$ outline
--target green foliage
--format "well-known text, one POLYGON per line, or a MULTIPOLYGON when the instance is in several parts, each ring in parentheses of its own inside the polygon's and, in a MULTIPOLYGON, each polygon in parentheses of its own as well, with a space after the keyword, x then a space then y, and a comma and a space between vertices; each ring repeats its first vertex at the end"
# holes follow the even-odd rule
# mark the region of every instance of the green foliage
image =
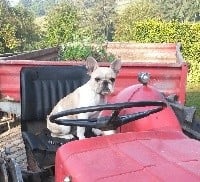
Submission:
POLYGON ((121 11, 118 17, 118 18, 120 22, 124 21, 123 22, 131 25, 133 22, 143 20, 149 18, 155 18, 160 16, 158 8, 155 4, 149 1, 145 0, 136 0, 138 1, 133 1, 129 6, 121 11))
POLYGON ((16 37, 15 36, 15 26, 14 28, 11 24, 7 23, 8 24, 5 24, 1 26, 0 37, 0 48, 2 52, 0 53, 9 52, 11 52, 9 51, 16 49, 19 44, 19 43, 16 37))
POLYGON ((80 19, 79 24, 79 32, 80 30, 82 41, 86 36, 90 41, 97 42, 103 42, 107 40, 111 41, 112 39, 113 34, 114 30, 113 31, 114 18, 116 15, 115 11, 116 9, 116 0, 106 0, 102 1, 96 0, 90 1, 92 0, 71 0, 72 4, 74 4, 78 10, 80 19))
POLYGON ((61 54, 60 52, 61 56, 61 60, 81 60, 86 58, 90 55, 92 54, 92 49, 90 45, 84 44, 79 42, 75 42, 75 43, 70 42, 64 45, 62 45, 61 54))
POLYGON ((100 44, 92 44, 81 42, 70 42, 61 46, 61 50, 60 54, 61 60, 85 60, 88 56, 92 56, 98 61, 106 61, 110 62, 114 60, 115 59, 114 55, 106 52, 106 49, 104 45, 100 44))
POLYGON ((161 15, 161 19, 167 20, 168 21, 175 20, 181 22, 186 22, 190 21, 192 22, 196 22, 200 20, 200 1, 198 0, 175 0, 177 1, 171 0, 151 0, 158 8, 159 11, 161 15))
MULTIPOLYGON (((185 42, 183 45, 183 54, 185 58, 189 64, 189 71, 188 80, 191 85, 191 83, 195 84, 200 83, 200 42, 190 42, 192 43, 185 42)), ((199 24, 199 30, 197 31, 200 31, 200 26, 199 24)))
POLYGON ((9 5, 8 1, 4 0, 3 0, 1 1, 0 2, 0 53, 8 52, 11 50, 15 49, 18 45, 18 41, 15 35, 15 30, 16 30, 14 26, 12 25, 11 21, 13 17, 13 10, 9 5))
POLYGON ((138 30, 135 26, 135 22, 141 21, 147 19, 155 18, 160 16, 159 13, 157 6, 155 6, 155 4, 149 1, 145 0, 137 0, 139 1, 135 1, 132 3, 126 8, 121 11, 121 13, 117 16, 115 24, 115 32, 114 39, 126 41, 130 41, 129 40, 131 36, 132 38, 133 34, 141 34, 141 36, 145 33, 145 29, 141 32, 137 32, 138 30))
POLYGON ((64 0, 20 0, 18 4, 21 6, 25 7, 27 10, 31 11, 38 17, 46 15, 50 9, 52 9, 54 6, 63 1, 64 0))
POLYGON ((12 20, 14 27, 15 25, 16 30, 15 34, 18 41, 19 42, 18 51, 22 52, 26 50, 30 50, 38 47, 35 45, 41 40, 41 36, 39 28, 34 22, 35 18, 31 12, 22 7, 18 6, 14 8, 13 15, 13 20, 12 20))
POLYGON ((180 23, 175 21, 173 22, 167 22, 159 20, 151 19, 135 22, 130 25, 120 23, 120 28, 116 28, 115 41, 130 41, 148 43, 156 43, 160 42, 173 43, 181 42, 183 48, 182 52, 185 59, 189 65, 189 69, 188 82, 193 83, 200 83, 200 27, 200 23, 180 23))
POLYGON ((80 35, 78 35, 79 19, 78 12, 76 8, 76 7, 71 4, 65 3, 61 3, 53 9, 52 10, 48 15, 47 18, 47 31, 46 40, 48 44, 52 46, 62 44, 60 43, 65 43, 73 41, 80 35))
POLYGON ((11 52, 19 51, 21 52, 25 50, 30 50, 34 48, 36 43, 40 41, 40 36, 38 27, 34 24, 34 16, 30 12, 25 9, 21 7, 10 7, 9 3, 7 1, 3 0, 0 3, 0 53, 11 52))
POLYGON ((186 104, 188 106, 195 106, 197 110, 196 114, 199 119, 200 119, 200 85, 198 84, 189 84, 187 85, 186 104))
POLYGON ((111 41, 113 36, 114 28, 114 19, 116 15, 115 11, 116 9, 116 0, 106 0, 102 1, 96 0, 91 1, 89 0, 49 0, 45 1, 35 0, 20 0, 20 4, 36 13, 36 16, 47 15, 46 23, 47 27, 46 37, 45 41, 46 45, 52 46, 72 41, 81 41, 87 39, 94 42, 103 42, 107 40, 111 41))
POLYGON ((114 29, 113 25, 116 14, 115 9, 116 11, 116 0, 107 0, 101 1, 97 0, 93 0, 92 3, 85 0, 85 7, 84 6, 85 11, 83 13, 84 17, 86 17, 86 21, 88 26, 90 27, 90 31, 93 36, 93 40, 100 39, 104 40, 103 41, 107 40, 111 41, 114 29), (89 7, 86 8, 86 5, 87 6, 89 7))

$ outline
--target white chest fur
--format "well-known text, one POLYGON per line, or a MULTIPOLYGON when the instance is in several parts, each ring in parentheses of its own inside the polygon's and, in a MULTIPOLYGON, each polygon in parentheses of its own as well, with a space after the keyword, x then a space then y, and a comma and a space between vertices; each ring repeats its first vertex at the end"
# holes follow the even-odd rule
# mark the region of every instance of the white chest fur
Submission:
MULTIPOLYGON (((79 97, 80 95, 79 100, 80 98, 78 107, 83 107, 94 106, 102 104, 105 104, 106 102, 105 96, 99 95, 101 94, 96 94, 96 92, 90 88, 88 87, 82 87, 79 91, 79 97)), ((80 117, 88 117, 88 118, 97 116, 99 112, 89 112, 91 113, 87 113, 87 116, 83 116, 81 113, 79 116, 80 117)))

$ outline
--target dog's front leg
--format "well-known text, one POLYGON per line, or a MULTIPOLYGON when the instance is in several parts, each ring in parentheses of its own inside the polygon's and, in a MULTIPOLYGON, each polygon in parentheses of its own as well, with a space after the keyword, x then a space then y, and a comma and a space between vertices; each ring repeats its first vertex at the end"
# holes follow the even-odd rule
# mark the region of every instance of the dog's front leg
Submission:
MULTIPOLYGON (((85 127, 83 127, 77 126, 77 137, 80 139, 78 140, 82 139, 85 139, 85 127)), ((82 113, 78 114, 78 119, 88 119, 88 114, 86 113, 82 113)))
MULTIPOLYGON (((99 129, 95 128, 92 128, 92 132, 96 135, 99 136, 103 135, 103 131, 99 129)), ((99 112, 101 113, 97 112, 96 115, 96 117, 100 118, 100 117, 104 116, 102 115, 103 111, 99 112)))
POLYGON ((78 140, 82 139, 85 139, 85 127, 79 127, 78 125, 77 130, 77 137, 80 139, 78 140))

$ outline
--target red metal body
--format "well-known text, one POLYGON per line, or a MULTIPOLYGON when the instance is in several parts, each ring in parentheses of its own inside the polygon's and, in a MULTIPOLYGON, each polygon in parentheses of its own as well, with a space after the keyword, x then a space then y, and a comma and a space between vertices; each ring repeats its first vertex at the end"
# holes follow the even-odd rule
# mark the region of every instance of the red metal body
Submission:
MULTIPOLYGON (((176 116, 171 107, 167 107, 167 108, 163 110, 158 113, 153 114, 147 117, 140 119, 135 122, 134 122, 124 125, 120 128, 120 132, 136 131, 153 130, 164 128, 171 128, 181 130, 179 122, 176 116)), ((163 95, 154 88, 150 86, 144 86, 140 84, 136 85, 134 85, 127 88, 123 90, 114 98, 113 97, 113 102, 124 102, 145 101, 165 101, 165 99, 163 95)), ((141 108, 137 107, 139 108, 132 108, 123 110, 121 114, 124 115, 142 111, 149 109, 149 107, 141 108)))
MULTIPOLYGON (((66 177, 72 178, 72 182, 77 182, 110 181, 114 182, 119 181, 176 181, 200 181, 200 172, 199 168, 200 164, 200 143, 185 136, 182 131, 179 122, 171 108, 169 106, 163 110, 147 117, 130 123, 118 128, 118 133, 108 136, 95 137, 78 141, 70 142, 60 147, 56 154, 55 168, 56 180, 58 182, 64 181, 66 177)), ((134 101, 165 101, 165 96, 172 94, 176 94, 180 103, 184 104, 186 91, 185 88, 187 73, 187 66, 175 48, 174 44, 167 45, 156 51, 154 45, 151 48, 144 44, 143 51, 137 46, 138 52, 134 54, 135 46, 127 44, 128 48, 130 48, 133 54, 128 55, 127 60, 135 58, 136 62, 123 62, 122 68, 116 80, 115 91, 108 99, 110 103, 134 101), (147 72, 151 74, 151 78, 147 87, 142 85, 137 82, 139 72, 147 72), (161 56, 158 60, 155 55, 161 56), (155 53, 154 55, 151 54, 154 49, 155 53), (140 54, 144 54, 143 58, 140 54)), ((20 71, 22 67, 36 66, 63 65, 83 65, 83 62, 37 61, 8 60, 6 61, 0 61, 0 98, 9 98, 20 103, 20 71)), ((120 113, 123 115, 149 109, 152 107, 146 107, 144 108, 135 108, 125 109, 120 113)), ((120 55, 127 56, 127 50, 120 48, 122 52, 120 55)), ((100 66, 108 66, 109 64, 100 62, 100 66)), ((117 54, 119 48, 112 47, 117 54)), ((108 111, 103 115, 111 115, 108 111)))
MULTIPOLYGON (((130 123, 119 128, 119 133, 108 136, 104 136, 71 142, 59 148, 56 155, 56 182, 61 182, 67 177, 71 177, 73 182, 104 181, 108 182, 125 181, 200 181, 200 172, 199 168, 200 164, 200 143, 185 136, 182 132, 178 121, 174 113, 169 106, 161 111, 145 118, 130 123)), ((135 85, 123 90, 110 101, 117 102, 138 101, 147 100, 164 100, 164 96, 151 86, 135 85)), ((143 110, 149 109, 151 107, 146 107, 144 108, 138 108, 124 109, 121 114, 125 114, 137 112, 143 110)))
POLYGON ((200 142, 188 138, 180 131, 170 129, 161 130, 140 132, 133 132, 121 133, 113 135, 93 138, 72 142, 62 146, 58 149, 56 157, 56 167, 55 165, 56 182, 63 182, 66 176, 71 176, 73 182, 92 182, 96 181, 109 182, 120 182, 143 181, 200 181, 200 169, 199 171, 200 162, 199 158, 200 154, 200 142))
MULTIPOLYGON (((185 88, 187 73, 187 67, 186 63, 182 62, 178 63, 171 63, 167 64, 163 63, 128 63, 124 62, 121 70, 116 81, 115 92, 112 96, 116 95, 119 91, 127 87, 137 83, 137 74, 140 72, 149 72, 151 75, 151 80, 150 85, 154 86, 159 90, 167 95, 171 94, 175 94, 178 96, 178 100, 183 104, 185 101, 185 95, 186 91, 185 88)), ((9 97, 15 101, 20 101, 20 86, 19 82, 20 78, 20 71, 22 67, 28 66, 61 65, 83 65, 83 62, 69 62, 47 61, 27 61, 29 60, 24 61, 16 60, 10 61, 8 60, 4 61, 0 60, 0 98, 9 97)), ((105 63, 101 63, 100 66, 109 66, 105 63)))

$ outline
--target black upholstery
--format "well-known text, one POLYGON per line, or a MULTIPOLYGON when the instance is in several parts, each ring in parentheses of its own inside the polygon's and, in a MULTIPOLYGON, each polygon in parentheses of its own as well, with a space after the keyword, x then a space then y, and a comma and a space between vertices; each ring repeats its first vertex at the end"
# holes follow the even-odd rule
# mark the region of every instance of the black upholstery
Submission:
POLYGON ((46 127, 46 117, 51 111, 55 104, 62 98, 89 80, 89 76, 85 67, 81 66, 38 66, 36 67, 28 67, 22 68, 20 75, 21 101, 21 121, 22 135, 24 142, 25 146, 28 165, 28 168, 33 171, 37 171, 39 166, 40 169, 47 168, 51 169, 51 166, 54 165, 55 153, 58 147, 64 143, 69 142, 65 139, 55 138, 51 137, 50 132, 46 127))
POLYGON ((34 133, 40 133, 42 129, 46 128, 46 117, 51 111, 54 105, 62 98, 73 91, 75 89, 85 83, 89 78, 86 68, 83 66, 40 66, 36 67, 28 67, 22 68, 20 76, 21 94, 21 117, 22 131, 28 131, 34 133))

